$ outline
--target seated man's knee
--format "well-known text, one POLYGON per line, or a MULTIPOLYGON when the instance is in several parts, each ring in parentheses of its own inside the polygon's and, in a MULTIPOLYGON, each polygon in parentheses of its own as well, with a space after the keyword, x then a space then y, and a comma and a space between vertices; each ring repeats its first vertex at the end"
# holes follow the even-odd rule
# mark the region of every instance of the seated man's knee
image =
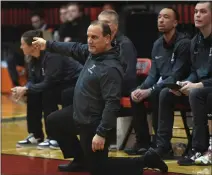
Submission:
POLYGON ((165 100, 165 101, 170 100, 173 98, 174 94, 172 92, 171 93, 169 88, 166 88, 162 89, 159 95, 159 101, 161 102, 165 100))
POLYGON ((189 98, 190 102, 194 101, 198 98, 195 97, 199 96, 200 92, 200 89, 192 89, 189 93, 189 98))

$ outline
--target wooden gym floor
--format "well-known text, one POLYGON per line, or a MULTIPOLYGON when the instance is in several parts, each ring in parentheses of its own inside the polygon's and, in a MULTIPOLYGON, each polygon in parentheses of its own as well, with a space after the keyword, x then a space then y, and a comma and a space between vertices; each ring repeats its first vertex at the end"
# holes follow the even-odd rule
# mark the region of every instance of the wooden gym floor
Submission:
MULTIPOLYGON (((2 170, 1 174, 4 175, 69 175, 85 175, 89 173, 61 173, 57 171, 57 165, 69 161, 67 160, 63 160, 62 154, 60 150, 52 150, 48 149, 42 150, 38 150, 34 147, 24 148, 16 148, 16 142, 23 139, 27 136, 27 132, 25 116, 26 116, 26 106, 24 102, 18 103, 13 102, 11 97, 7 95, 2 95, 1 100, 2 104, 1 108, 2 118, 1 128, 2 134, 2 143, 1 147, 2 151, 2 170)), ((208 166, 192 166, 188 167, 178 166, 175 160, 167 160, 166 162, 169 167, 169 175, 176 174, 190 174, 207 175, 211 175, 212 167, 208 166)), ((109 156, 126 157, 127 155, 121 151, 116 152, 111 152, 109 156)), ((182 127, 181 117, 176 117, 174 127, 177 128, 182 127)), ((185 136, 184 130, 174 129, 174 136, 185 136)), ((152 175, 161 174, 153 171, 148 170, 144 174, 148 175, 152 175)), ((186 139, 173 139, 174 143, 181 142, 186 143, 186 139)), ((181 151, 176 149, 175 151, 176 153, 181 151)))

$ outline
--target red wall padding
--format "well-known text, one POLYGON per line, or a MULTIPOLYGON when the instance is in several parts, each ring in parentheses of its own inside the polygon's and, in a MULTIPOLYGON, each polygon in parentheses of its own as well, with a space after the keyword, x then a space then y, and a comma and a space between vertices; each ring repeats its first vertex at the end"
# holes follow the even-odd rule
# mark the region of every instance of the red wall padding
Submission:
MULTIPOLYGON (((18 25, 31 24, 30 17, 30 10, 25 8, 21 9, 2 9, 1 12, 1 24, 4 25, 18 25)), ((59 8, 47 8, 49 9, 44 9, 45 19, 48 25, 55 25, 60 24, 59 15, 59 8)), ((98 14, 101 12, 102 8, 98 7, 96 9, 96 7, 94 8, 85 8, 85 14, 90 16, 90 18, 92 21, 97 19, 98 14)))
MULTIPOLYGON (((1 17, 2 25, 14 25, 31 24, 30 19, 30 10, 25 8, 21 9, 2 9, 1 12, 1 17)), ((194 15, 194 5, 180 4, 175 4, 177 5, 172 5, 176 8, 180 15, 180 18, 179 23, 183 23, 186 24, 190 23, 194 23, 193 17, 194 15)), ((59 8, 47 8, 49 9, 44 9, 46 23, 50 25, 55 25, 60 24, 59 15, 59 8)), ((90 18, 92 21, 97 19, 98 14, 101 12, 102 8, 100 7, 92 7, 90 8, 85 8, 84 13, 85 11, 85 14, 90 16, 90 18)))

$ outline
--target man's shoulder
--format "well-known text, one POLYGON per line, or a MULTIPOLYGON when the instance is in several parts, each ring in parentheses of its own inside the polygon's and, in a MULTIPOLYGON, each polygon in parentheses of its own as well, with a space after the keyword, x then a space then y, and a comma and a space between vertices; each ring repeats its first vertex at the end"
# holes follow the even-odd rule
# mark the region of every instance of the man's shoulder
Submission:
POLYGON ((131 40, 125 35, 121 33, 120 32, 117 38, 117 41, 122 44, 133 44, 131 40))
POLYGON ((197 42, 198 36, 198 34, 197 34, 191 39, 191 43, 193 43, 197 42))
POLYGON ((188 35, 181 32, 177 32, 177 35, 175 44, 183 43, 181 44, 185 43, 184 44, 190 43, 191 40, 190 39, 188 35))
POLYGON ((156 40, 155 41, 153 44, 154 47, 157 47, 162 45, 163 43, 163 36, 161 36, 156 40))

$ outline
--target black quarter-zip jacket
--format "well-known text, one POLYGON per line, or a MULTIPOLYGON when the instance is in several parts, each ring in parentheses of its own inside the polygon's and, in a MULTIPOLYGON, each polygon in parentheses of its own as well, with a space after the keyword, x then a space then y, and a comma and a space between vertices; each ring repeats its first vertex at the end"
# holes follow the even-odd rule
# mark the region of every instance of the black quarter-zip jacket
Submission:
POLYGON ((137 56, 137 52, 135 47, 131 40, 120 32, 117 32, 117 33, 113 41, 112 42, 114 46, 119 47, 120 51, 120 54, 121 62, 124 68, 125 73, 123 83, 124 89, 125 89, 130 92, 130 91, 136 87, 136 72, 137 56))
POLYGON ((189 77, 186 80, 194 83, 201 82, 203 83, 204 87, 211 86, 212 86, 212 34, 206 38, 204 38, 202 34, 198 33, 191 41, 191 52, 190 50, 191 56, 191 65, 192 65, 191 69, 191 73, 189 77))
POLYGON ((63 84, 67 84, 74 85, 76 82, 79 76, 82 69, 82 65, 78 62, 68 57, 62 56, 58 54, 52 53, 45 51, 41 51, 40 57, 38 59, 32 57, 32 58, 29 64, 29 75, 28 82, 26 86, 28 89, 28 93, 37 93, 42 92, 57 85, 63 84))
POLYGON ((189 49, 190 51, 190 41, 187 36, 181 33, 176 31, 173 40, 171 44, 167 45, 164 40, 163 36, 162 36, 157 40, 155 42, 153 46, 152 53, 152 65, 149 73, 148 76, 144 82, 139 87, 139 88, 143 89, 152 88, 150 87, 157 88, 163 88, 165 83, 176 83, 176 81, 179 81, 184 79, 188 76, 190 67, 189 60, 190 54, 189 49), (160 83, 158 80, 161 79, 160 83))
POLYGON ((74 42, 65 43, 61 42, 55 42, 47 41, 47 49, 51 52, 55 52, 66 55, 85 62, 82 72, 81 72, 75 87, 74 96, 74 119, 78 124, 83 125, 91 125, 100 123, 96 130, 97 134, 103 137, 106 137, 108 131, 116 127, 116 123, 117 115, 120 109, 121 89, 123 78, 124 73, 119 56, 119 53, 116 47, 106 52, 96 55, 92 55, 88 50, 88 45, 74 42))

